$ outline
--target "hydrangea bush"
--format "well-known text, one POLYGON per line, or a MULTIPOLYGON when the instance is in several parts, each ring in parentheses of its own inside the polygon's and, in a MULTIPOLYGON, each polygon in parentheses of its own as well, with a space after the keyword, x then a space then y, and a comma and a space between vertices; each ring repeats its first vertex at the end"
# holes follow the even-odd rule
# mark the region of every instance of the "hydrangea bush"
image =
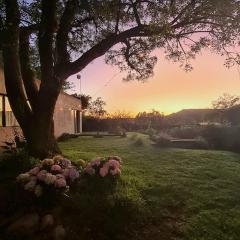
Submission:
POLYGON ((121 173, 121 158, 117 156, 112 156, 105 159, 98 158, 93 160, 88 163, 84 169, 84 173, 91 176, 99 176, 103 178, 106 177, 116 177, 120 175, 121 173))
POLYGON ((72 165, 71 161, 62 156, 58 155, 51 159, 45 159, 41 161, 37 164, 31 169, 27 172, 20 174, 17 178, 17 182, 19 182, 24 188, 27 191, 33 192, 38 198, 43 194, 45 190, 54 190, 58 192, 64 192, 68 191, 70 185, 79 178, 80 174, 81 168, 77 168, 76 166, 72 165))
POLYGON ((82 183, 78 186, 85 185, 90 192, 92 188, 100 188, 104 189, 115 185, 117 177, 121 174, 121 158, 117 156, 113 156, 105 158, 97 158, 92 160, 86 164, 84 160, 80 159, 74 162, 74 166, 69 159, 67 159, 62 156, 58 155, 51 159, 45 159, 36 164, 34 167, 27 172, 18 175, 17 180, 26 191, 34 193, 38 197, 42 196, 45 192, 49 199, 51 194, 60 193, 65 193, 69 190, 69 186, 78 180, 82 183))

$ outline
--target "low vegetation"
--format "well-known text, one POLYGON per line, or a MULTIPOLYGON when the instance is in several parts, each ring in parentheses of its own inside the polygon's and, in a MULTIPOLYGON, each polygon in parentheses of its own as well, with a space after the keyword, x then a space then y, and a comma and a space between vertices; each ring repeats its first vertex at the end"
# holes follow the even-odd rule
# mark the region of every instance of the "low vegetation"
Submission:
POLYGON ((100 139, 94 139, 90 137, 83 137, 75 139, 60 144, 61 148, 68 158, 76 160, 80 157, 89 161, 96 156, 118 155, 123 158, 123 166, 121 179, 118 184, 114 195, 108 195, 108 200, 100 203, 95 202, 90 193, 82 196, 77 194, 78 201, 70 208, 71 210, 68 214, 74 214, 74 219, 68 218, 72 227, 79 233, 79 221, 84 230, 88 225, 83 219, 87 211, 93 211, 88 213, 90 223, 92 227, 85 235, 94 239, 166 239, 224 240, 239 240, 240 214, 239 192, 240 174, 240 156, 234 153, 218 151, 171 149, 154 148, 146 135, 140 135, 145 144, 141 147, 132 145, 133 139, 140 137, 130 133, 127 138, 112 137, 100 139), (76 212, 75 206, 82 211, 82 215, 76 212), (87 205, 89 209, 85 210, 87 205))
MULTIPOLYGON (((155 147, 148 136, 143 134, 129 133, 126 138, 109 136, 105 138, 80 137, 59 143, 64 155, 76 165, 84 163, 83 159, 90 163, 85 166, 87 175, 80 175, 80 180, 70 186, 70 191, 60 197, 54 205, 45 201, 44 204, 36 198, 37 205, 28 197, 22 198, 22 194, 13 184, 16 178, 16 171, 7 177, 7 181, 2 180, 0 185, 1 203, 1 216, 9 216, 5 218, 0 218, 0 231, 9 230, 8 223, 23 214, 29 213, 24 217, 30 221, 34 220, 36 225, 46 223, 48 227, 40 225, 39 234, 27 233, 27 230, 10 238, 6 232, 0 236, 4 239, 48 239, 50 235, 53 239, 59 239, 64 236, 69 240, 81 239, 85 240, 90 239, 106 240, 115 239, 119 240, 130 239, 143 240, 147 239, 160 240, 239 240, 240 214, 239 192, 240 174, 240 155, 230 152, 206 150, 192 150, 155 147), (117 162, 116 173, 121 173, 119 177, 107 176, 104 170, 105 162, 101 162, 97 156, 105 157, 112 156, 122 156, 121 171, 117 162), (11 197, 11 201, 4 202, 5 196, 11 197), (141 145, 134 144, 141 138, 141 145), (56 231, 62 236, 56 238, 56 231), (11 188, 6 186, 11 182, 11 188), (96 176, 92 175, 95 170, 96 176), (6 196, 6 191, 10 192, 6 196)), ((115 174, 111 170, 108 174, 115 174)))

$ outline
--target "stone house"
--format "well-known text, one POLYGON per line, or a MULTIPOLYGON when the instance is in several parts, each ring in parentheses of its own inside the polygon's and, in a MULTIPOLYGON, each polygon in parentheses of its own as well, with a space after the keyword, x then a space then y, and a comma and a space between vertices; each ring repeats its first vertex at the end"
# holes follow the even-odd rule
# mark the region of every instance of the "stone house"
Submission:
MULTIPOLYGON (((54 115, 54 124, 55 136, 58 137, 64 133, 68 133, 73 134, 82 132, 82 124, 81 103, 80 99, 62 92, 59 96, 56 105, 54 115)), ((14 139, 15 135, 21 135, 21 130, 11 109, 5 89, 3 68, 0 62, 0 147, 4 141, 10 141, 14 139)))

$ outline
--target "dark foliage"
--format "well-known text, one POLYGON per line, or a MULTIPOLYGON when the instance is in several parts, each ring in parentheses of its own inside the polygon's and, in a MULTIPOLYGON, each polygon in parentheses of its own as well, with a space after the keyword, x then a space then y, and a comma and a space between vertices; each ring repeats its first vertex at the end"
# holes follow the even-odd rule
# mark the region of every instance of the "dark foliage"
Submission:
POLYGON ((62 134, 60 134, 62 135, 57 138, 57 141, 61 142, 66 141, 70 139, 78 137, 78 136, 74 134, 64 133, 62 134))
POLYGON ((202 136, 208 141, 210 147, 214 149, 224 150, 228 150, 238 152, 240 152, 240 137, 239 139, 240 133, 240 127, 223 127, 209 126, 203 130, 202 136))

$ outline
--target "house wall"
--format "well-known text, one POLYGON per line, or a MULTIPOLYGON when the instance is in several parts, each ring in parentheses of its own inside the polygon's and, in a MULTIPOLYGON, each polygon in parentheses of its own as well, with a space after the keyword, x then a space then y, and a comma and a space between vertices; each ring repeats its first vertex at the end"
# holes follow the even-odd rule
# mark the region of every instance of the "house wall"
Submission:
POLYGON ((76 110, 81 110, 81 104, 80 100, 74 97, 64 93, 61 93, 58 98, 55 109, 54 116, 54 120, 55 136, 57 137, 61 135, 63 133, 69 133, 74 134, 75 132, 75 118, 76 110))
POLYGON ((1 58, 1 51, 0 53, 0 94, 3 93, 1 94, 6 94, 6 88, 5 90, 4 80, 3 67, 2 58, 1 60, 2 56, 1 58))
POLYGON ((4 83, 3 78, 4 80, 3 75, 3 71, 1 69, 1 65, 0 67, 0 93, 5 94, 6 94, 5 86, 4 83))
MULTIPOLYGON (((71 134, 75 133, 75 124, 76 119, 75 121, 76 110, 80 111, 81 109, 81 101, 78 99, 74 97, 62 92, 59 96, 56 105, 54 115, 54 120, 55 136, 58 137, 63 133, 71 133, 71 134)), ((1 127, 0 125, 0 146, 3 145, 3 142, 8 141, 12 141, 16 135, 22 136, 22 132, 20 128, 21 127, 1 127)), ((0 60, 0 94, 6 94, 5 86, 4 84, 4 80, 3 69, 0 60)), ((1 113, 1 105, 0 107, 0 115, 1 113)), ((0 120, 1 122, 1 117, 0 120)))

